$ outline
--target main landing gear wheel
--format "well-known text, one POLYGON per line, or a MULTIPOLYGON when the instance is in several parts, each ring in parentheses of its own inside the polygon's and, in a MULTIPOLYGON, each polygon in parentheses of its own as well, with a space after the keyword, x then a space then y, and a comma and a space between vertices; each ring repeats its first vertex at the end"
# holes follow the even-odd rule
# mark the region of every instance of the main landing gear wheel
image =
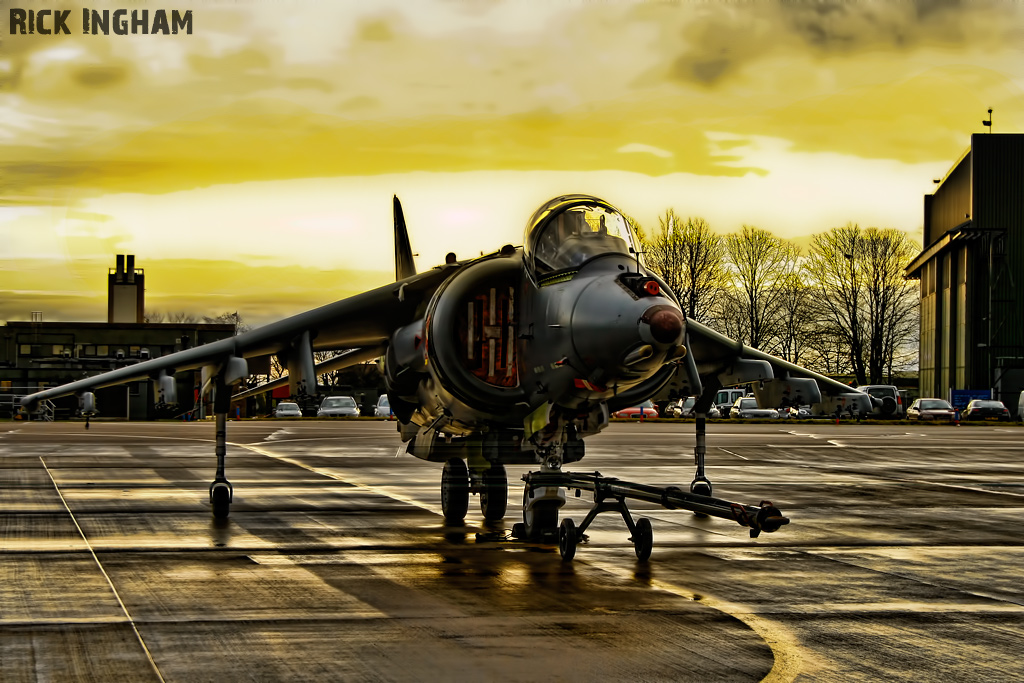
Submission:
POLYGON ((560 505, 558 500, 538 501, 528 508, 529 496, 529 487, 525 485, 523 497, 523 514, 526 537, 535 540, 554 540, 558 533, 558 512, 560 505))
POLYGON ((636 523, 635 529, 632 540, 635 547, 635 552, 639 561, 645 561, 650 557, 653 546, 653 532, 651 522, 646 518, 639 518, 636 523))
POLYGON ((446 461, 443 469, 441 483, 441 501, 444 518, 448 522, 463 522, 468 510, 470 489, 470 480, 467 466, 462 459, 453 457, 446 461))
POLYGON ((215 483, 211 491, 211 498, 212 512, 215 519, 224 519, 228 518, 230 509, 231 497, 230 489, 226 484, 220 483, 215 483))
POLYGON ((506 471, 503 465, 496 464, 482 474, 482 487, 479 495, 481 511, 485 520, 492 521, 503 519, 507 510, 508 494, 508 487, 506 471))
POLYGON ((572 519, 568 518, 564 518, 559 528, 559 551, 563 561, 571 561, 575 556, 577 544, 577 536, 575 524, 572 519))

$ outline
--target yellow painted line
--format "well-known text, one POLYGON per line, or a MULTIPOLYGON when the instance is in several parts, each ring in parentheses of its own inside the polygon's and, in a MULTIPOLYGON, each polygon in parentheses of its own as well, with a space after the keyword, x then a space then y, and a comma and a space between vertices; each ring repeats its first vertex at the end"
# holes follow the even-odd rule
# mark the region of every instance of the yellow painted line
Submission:
MULTIPOLYGON (((648 583, 652 588, 666 592, 688 600, 695 601, 733 617, 752 629, 771 649, 774 661, 773 667, 760 683, 792 683, 800 673, 802 665, 802 658, 799 651, 799 641, 790 631, 780 624, 769 620, 751 611, 748 607, 704 595, 698 596, 692 592, 665 581, 651 578, 648 583)), ((629 570, 598 560, 586 558, 582 561, 625 580, 634 581, 635 577, 629 570)))

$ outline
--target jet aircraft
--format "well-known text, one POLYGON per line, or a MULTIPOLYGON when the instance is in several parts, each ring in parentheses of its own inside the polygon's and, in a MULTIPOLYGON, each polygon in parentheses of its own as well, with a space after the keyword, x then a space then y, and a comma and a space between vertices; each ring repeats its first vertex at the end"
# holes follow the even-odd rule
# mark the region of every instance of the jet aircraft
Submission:
POLYGON ((632 519, 624 501, 638 499, 734 520, 757 533, 776 530, 789 521, 767 500, 753 507, 717 499, 705 474, 705 414, 720 387, 750 383, 760 406, 814 405, 819 413, 845 409, 869 412, 872 398, 829 378, 744 345, 684 316, 675 295, 660 275, 644 265, 637 240, 623 214, 608 202, 590 195, 564 195, 548 201, 529 218, 522 247, 507 245, 494 253, 464 261, 449 253, 444 264, 417 274, 401 204, 394 198, 396 282, 226 339, 163 356, 29 395, 22 400, 25 411, 33 412, 42 400, 77 393, 84 416, 96 412, 94 390, 131 381, 153 380, 160 403, 176 404, 174 373, 201 369, 203 395, 212 397, 216 426, 216 472, 209 493, 214 518, 227 518, 234 490, 226 475, 226 417, 232 400, 287 383, 294 398, 314 396, 317 374, 377 358, 382 359, 387 394, 408 454, 442 464, 441 505, 447 521, 459 524, 467 515, 471 493, 477 493, 483 518, 497 521, 507 514, 508 486, 505 464, 529 464, 537 469, 524 477, 523 521, 512 528, 514 536, 557 543, 564 558, 571 559, 586 527, 600 511, 619 511, 629 529, 638 558, 645 559, 651 552, 651 523, 632 519), (585 457, 584 440, 608 426, 610 413, 645 400, 670 385, 682 395, 696 395, 695 475, 688 489, 658 487, 562 470, 585 457), (285 379, 231 396, 233 387, 249 375, 249 360, 274 354, 289 373, 285 379), (578 529, 568 517, 558 524, 559 511, 570 489, 594 491, 595 505, 578 529), (338 356, 316 366, 314 351, 343 350, 338 356))

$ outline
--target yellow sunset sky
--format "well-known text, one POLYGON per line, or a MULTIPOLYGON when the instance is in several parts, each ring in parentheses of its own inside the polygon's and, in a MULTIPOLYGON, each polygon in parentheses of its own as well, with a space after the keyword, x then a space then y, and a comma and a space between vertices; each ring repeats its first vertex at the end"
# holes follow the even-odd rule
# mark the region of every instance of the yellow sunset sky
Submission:
POLYGON ((420 269, 442 262, 448 250, 466 258, 521 242, 525 222, 536 207, 557 194, 580 192, 602 196, 652 230, 665 209, 705 218, 721 234, 752 224, 794 239, 850 222, 921 233, 923 198, 965 149, 992 107, 995 132, 1021 132, 1024 122, 1024 3, 1009 1, 874 1, 646 2, 622 0, 243 0, 87 2, 89 9, 192 9, 192 35, 82 35, 81 3, 0 0, 0 320, 27 320, 36 309, 48 320, 105 320, 106 274, 117 253, 132 253, 147 276, 147 309, 214 314, 236 310, 250 323, 260 324, 385 283, 393 274, 391 196, 401 197, 420 269), (11 35, 11 9, 71 9, 68 35, 11 35))

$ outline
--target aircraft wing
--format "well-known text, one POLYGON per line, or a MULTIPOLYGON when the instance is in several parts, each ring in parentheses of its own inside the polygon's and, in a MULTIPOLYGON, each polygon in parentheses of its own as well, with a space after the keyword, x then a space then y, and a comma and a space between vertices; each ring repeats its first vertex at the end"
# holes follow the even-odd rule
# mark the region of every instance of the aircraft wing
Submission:
MULTIPOLYGON (((368 346, 363 348, 347 350, 333 358, 318 363, 313 367, 317 376, 326 373, 344 369, 360 363, 372 360, 381 356, 386 352, 386 344, 368 346)), ((232 396, 233 401, 240 400, 252 396, 265 393, 289 384, 288 375, 284 376, 245 390, 232 396)))
POLYGON ((25 396, 21 401, 23 407, 31 411, 42 401, 139 380, 159 378, 160 374, 218 365, 233 357, 250 358, 285 352, 308 332, 313 351, 347 349, 352 350, 381 349, 396 329, 413 321, 418 311, 440 284, 465 264, 450 263, 381 287, 287 318, 230 338, 173 353, 25 396))
POLYGON ((689 341, 688 352, 692 357, 697 372, 706 384, 710 382, 718 386, 728 386, 738 384, 752 384, 759 406, 776 408, 785 405, 812 405, 817 407, 816 412, 832 412, 836 409, 852 409, 857 413, 868 412, 872 409, 872 400, 870 396, 833 379, 743 344, 694 321, 686 321, 689 341))

